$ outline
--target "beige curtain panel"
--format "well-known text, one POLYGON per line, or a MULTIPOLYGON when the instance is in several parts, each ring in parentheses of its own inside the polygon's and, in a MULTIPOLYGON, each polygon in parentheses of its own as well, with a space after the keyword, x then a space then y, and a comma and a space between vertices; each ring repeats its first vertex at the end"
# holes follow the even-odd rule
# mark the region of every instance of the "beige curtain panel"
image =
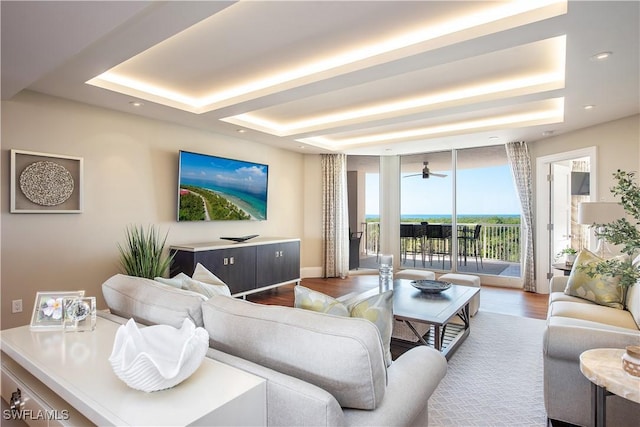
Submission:
POLYGON ((506 144, 506 150, 521 206, 523 222, 522 227, 522 242, 523 240, 522 261, 523 287, 525 291, 536 292, 534 250, 533 227, 533 207, 532 176, 530 156, 526 142, 522 141, 520 142, 511 142, 506 144))
POLYGON ((322 154, 321 158, 322 178, 322 217, 323 225, 322 229, 323 237, 323 277, 347 277, 349 266, 349 242, 347 192, 347 158, 345 154, 322 154))

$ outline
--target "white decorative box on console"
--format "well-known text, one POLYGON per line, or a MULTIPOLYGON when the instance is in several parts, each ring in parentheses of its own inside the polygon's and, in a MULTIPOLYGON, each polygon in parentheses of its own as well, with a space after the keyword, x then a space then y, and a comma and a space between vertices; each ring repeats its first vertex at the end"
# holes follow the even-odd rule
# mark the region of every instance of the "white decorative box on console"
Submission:
MULTIPOLYGON (((87 419, 95 425, 171 426, 194 425, 266 425, 266 383, 264 379, 206 357, 194 374, 175 387, 161 391, 147 393, 130 388, 115 375, 108 360, 119 324, 103 318, 98 318, 95 330, 91 332, 67 333, 60 331, 32 331, 26 326, 1 331, 2 355, 2 398, 8 402, 18 387, 24 400, 29 399, 22 415, 26 418, 47 417, 55 418, 48 425, 88 425, 87 419)), ((41 418, 34 423, 43 426, 41 418)))
POLYGON ((171 267, 171 277, 181 272, 191 276, 198 262, 200 263, 228 285, 233 296, 237 297, 288 284, 300 282, 300 239, 269 237, 257 237, 244 242, 236 243, 223 240, 208 242, 178 245, 171 246, 170 250, 175 254, 171 267))

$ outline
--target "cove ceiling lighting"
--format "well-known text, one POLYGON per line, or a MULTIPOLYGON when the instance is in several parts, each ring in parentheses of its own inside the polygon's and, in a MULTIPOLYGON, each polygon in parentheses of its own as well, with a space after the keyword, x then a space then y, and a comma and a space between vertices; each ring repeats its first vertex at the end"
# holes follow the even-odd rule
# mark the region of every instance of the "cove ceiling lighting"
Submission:
MULTIPOLYGON (((325 58, 315 59, 310 58, 275 74, 257 75, 243 82, 211 92, 193 95, 178 87, 170 88, 152 83, 154 77, 143 73, 136 75, 125 75, 120 70, 127 61, 89 80, 88 84, 198 114, 207 112, 348 73, 438 48, 516 27, 566 13, 566 0, 517 0, 509 2, 487 2, 487 7, 478 12, 407 32, 390 36, 383 40, 366 41, 362 46, 343 51, 337 51, 325 58)), ((215 15, 174 36, 178 37, 207 23, 215 15)), ((134 57, 144 59, 144 55, 156 49, 161 49, 165 41, 134 57)), ((236 6, 245 6, 241 2, 224 10, 231 10, 236 6)))

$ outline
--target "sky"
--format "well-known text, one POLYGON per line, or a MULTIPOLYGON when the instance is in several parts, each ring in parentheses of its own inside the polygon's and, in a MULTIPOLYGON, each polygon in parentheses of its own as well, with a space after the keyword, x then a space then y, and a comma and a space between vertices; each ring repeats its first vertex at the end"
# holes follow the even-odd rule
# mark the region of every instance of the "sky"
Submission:
MULTIPOLYGON (((500 214, 509 215, 520 214, 520 205, 508 164, 494 167, 458 170, 457 186, 458 190, 457 210, 459 215, 495 215, 500 214)), ((432 176, 428 179, 424 179, 420 176, 403 177, 401 183, 401 215, 420 214, 439 214, 450 215, 452 211, 452 183, 450 171, 439 172, 449 175, 445 178, 432 176)), ((365 215, 379 215, 379 174, 366 174, 365 215)))
POLYGON ((182 151, 181 154, 181 160, 180 171, 181 179, 186 178, 195 179, 216 185, 233 187, 252 192, 266 192, 267 180, 268 166, 254 163, 182 151))

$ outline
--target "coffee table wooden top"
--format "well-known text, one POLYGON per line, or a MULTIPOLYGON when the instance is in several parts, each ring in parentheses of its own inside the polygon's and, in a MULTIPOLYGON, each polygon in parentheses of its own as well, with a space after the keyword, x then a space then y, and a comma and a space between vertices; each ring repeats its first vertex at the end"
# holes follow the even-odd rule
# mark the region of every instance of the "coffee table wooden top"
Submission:
POLYGON ((452 284, 450 288, 439 293, 426 293, 422 292, 411 285, 411 280, 397 279, 394 282, 394 316, 398 318, 439 325, 444 325, 450 320, 468 304, 472 297, 479 292, 478 288, 464 286, 452 284))

